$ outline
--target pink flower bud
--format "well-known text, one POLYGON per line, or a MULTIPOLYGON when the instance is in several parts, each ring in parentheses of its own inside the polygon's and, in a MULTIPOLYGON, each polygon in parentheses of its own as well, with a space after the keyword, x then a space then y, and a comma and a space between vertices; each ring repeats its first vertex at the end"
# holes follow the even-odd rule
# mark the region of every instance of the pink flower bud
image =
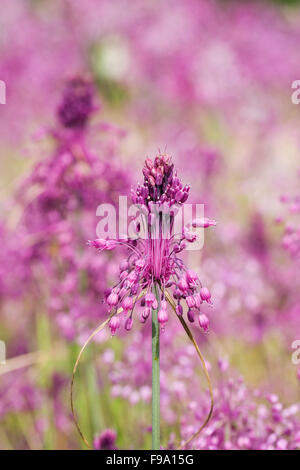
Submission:
POLYGON ((203 302, 199 293, 198 293, 194 295, 195 305, 195 307, 199 309, 201 305, 203 302))
POLYGON ((158 321, 163 327, 164 325, 168 320, 168 314, 166 310, 166 309, 161 308, 158 312, 158 321))
POLYGON ((184 193, 182 197, 180 202, 183 203, 187 200, 189 195, 188 192, 184 192, 184 193))
POLYGON ((185 279, 183 278, 181 278, 178 283, 179 284, 177 284, 180 290, 184 292, 185 291, 188 289, 188 285, 185 279))
POLYGON ((211 297, 211 293, 210 292, 206 287, 202 287, 200 290, 200 295, 203 301, 209 301, 211 297))
POLYGON ((124 298, 122 302, 122 308, 126 311, 131 310, 133 307, 133 298, 128 296, 124 298))
POLYGON ((120 326, 120 320, 119 316, 115 315, 116 316, 112 317, 109 323, 109 328, 110 326, 112 336, 114 336, 116 332, 116 331, 120 326))
POLYGON ((178 316, 182 316, 183 314, 183 309, 181 305, 182 304, 178 304, 176 307, 176 312, 178 316))
POLYGON ((192 270, 187 270, 186 275, 187 281, 190 283, 194 283, 198 281, 198 275, 192 270))
POLYGON ((149 158, 148 158, 145 160, 145 164, 148 169, 151 170, 153 166, 153 163, 151 159, 149 158))
POLYGON ((128 331, 130 331, 132 327, 133 323, 133 321, 132 317, 128 317, 126 320, 125 325, 125 329, 128 331))
POLYGON ((108 305, 112 307, 117 305, 118 303, 118 299, 119 301, 118 295, 115 293, 113 292, 108 296, 107 301, 108 305))
POLYGON ((175 198, 176 202, 180 202, 184 194, 182 190, 178 190, 175 195, 175 198))
POLYGON ((145 323, 146 321, 146 320, 143 315, 143 312, 141 312, 140 315, 140 321, 141 323, 145 323))
POLYGON ((150 292, 145 295, 145 301, 147 306, 151 306, 155 300, 155 297, 153 293, 150 292))
POLYGON ((189 309, 187 313, 188 320, 192 323, 195 321, 194 314, 193 310, 189 309))
POLYGON ((209 321, 206 315, 204 314, 199 314, 199 316, 198 318, 200 327, 206 332, 208 331, 209 323, 209 321))
POLYGON ((186 302, 189 308, 191 308, 195 307, 195 300, 193 296, 189 296, 186 298, 186 302))
POLYGON ((147 307, 143 310, 142 315, 145 320, 147 320, 147 319, 149 316, 151 312, 151 309, 148 307, 147 307))

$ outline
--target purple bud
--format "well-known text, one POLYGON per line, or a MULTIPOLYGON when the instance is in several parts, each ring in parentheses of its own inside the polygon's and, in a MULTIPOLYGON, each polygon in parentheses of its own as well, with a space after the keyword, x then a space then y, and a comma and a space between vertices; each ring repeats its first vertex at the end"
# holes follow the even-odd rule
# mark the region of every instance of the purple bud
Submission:
POLYGON ((149 158, 148 157, 145 161, 145 165, 150 171, 153 167, 153 163, 151 159, 149 158))
POLYGON ((140 315, 140 321, 141 323, 145 323, 146 321, 146 320, 143 315, 143 312, 141 312, 140 315))
POLYGON ((186 192, 185 191, 182 197, 180 202, 183 203, 188 199, 188 193, 186 192))
POLYGON ((176 192, 175 197, 176 202, 180 202, 182 199, 184 195, 185 194, 181 191, 183 190, 180 190, 176 192))
POLYGON ((178 304, 176 307, 176 312, 178 316, 182 316, 183 314, 183 309, 181 304, 178 304))
POLYGON ((120 326, 120 320, 119 316, 115 315, 116 316, 112 317, 109 323, 109 328, 110 326, 112 336, 114 336, 116 332, 116 331, 120 326))
POLYGON ((128 331, 130 331, 132 327, 133 323, 133 321, 132 317, 128 317, 125 322, 125 329, 128 331))
POLYGON ((185 279, 183 278, 181 278, 178 283, 179 284, 177 284, 180 290, 184 292, 188 290, 188 285, 185 279))
POLYGON ((194 311, 190 309, 189 309, 187 313, 188 320, 192 323, 195 321, 194 315, 194 311))
POLYGON ((175 289, 173 293, 173 297, 177 300, 179 300, 181 298, 181 294, 179 289, 175 289))

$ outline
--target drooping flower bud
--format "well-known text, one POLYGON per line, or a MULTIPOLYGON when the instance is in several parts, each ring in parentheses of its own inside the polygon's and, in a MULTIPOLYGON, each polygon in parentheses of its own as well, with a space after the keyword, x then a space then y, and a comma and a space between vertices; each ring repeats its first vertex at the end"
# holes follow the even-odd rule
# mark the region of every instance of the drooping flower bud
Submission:
POLYGON ((200 327, 206 332, 208 331, 209 325, 209 321, 206 315, 204 314, 199 314, 199 315, 198 319, 200 327))
POLYGON ((145 295, 145 301, 146 305, 150 307, 153 303, 155 301, 155 297, 153 293, 149 292, 145 295))
POLYGON ((129 296, 127 297, 125 297, 122 302, 122 308, 126 311, 132 310, 133 306, 133 298, 129 296))
POLYGON ((186 298, 186 302, 189 308, 191 308, 195 307, 195 300, 193 296, 189 296, 186 298))
POLYGON ((185 278, 182 277, 179 281, 177 285, 178 285, 179 289, 184 292, 188 290, 188 284, 185 279, 185 278))
POLYGON ((182 316, 183 314, 183 308, 181 304, 178 304, 176 307, 176 312, 178 316, 182 316))
POLYGON ((132 327, 133 323, 133 321, 132 317, 128 317, 125 322, 125 329, 128 331, 130 331, 132 327))
POLYGON ((112 293, 108 296, 107 301, 108 305, 111 307, 113 307, 117 305, 118 304, 119 296, 114 292, 110 292, 112 293))
POLYGON ((166 309, 161 308, 158 312, 158 321, 163 327, 168 320, 168 314, 166 309))
POLYGON ((190 283, 196 283, 198 280, 198 275, 192 270, 187 270, 186 275, 187 281, 190 283))
POLYGON ((200 309, 200 307, 203 302, 203 301, 199 293, 196 293, 194 296, 195 303, 195 307, 199 309, 200 309))
POLYGON ((145 320, 147 320, 151 312, 151 309, 148 307, 147 307, 143 310, 142 315, 145 320))
POLYGON ((192 309, 189 309, 187 313, 187 317, 190 322, 193 323, 195 321, 194 312, 192 309))
POLYGON ((116 331, 120 326, 120 319, 118 315, 114 315, 116 316, 112 317, 109 323, 109 328, 110 326, 112 336, 114 336, 116 332, 116 331))
POLYGON ((209 301, 211 297, 211 293, 210 292, 206 287, 202 287, 200 290, 200 295, 203 301, 209 301))

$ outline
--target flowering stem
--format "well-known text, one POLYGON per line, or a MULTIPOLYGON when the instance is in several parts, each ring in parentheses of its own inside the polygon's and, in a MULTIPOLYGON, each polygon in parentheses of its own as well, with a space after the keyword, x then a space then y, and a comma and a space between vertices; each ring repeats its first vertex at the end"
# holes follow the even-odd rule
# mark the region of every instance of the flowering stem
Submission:
POLYGON ((158 306, 157 310, 152 310, 152 450, 160 450, 160 361, 160 349, 159 334, 158 311, 160 307, 160 296, 159 289, 156 283, 154 285, 154 292, 157 300, 158 306))

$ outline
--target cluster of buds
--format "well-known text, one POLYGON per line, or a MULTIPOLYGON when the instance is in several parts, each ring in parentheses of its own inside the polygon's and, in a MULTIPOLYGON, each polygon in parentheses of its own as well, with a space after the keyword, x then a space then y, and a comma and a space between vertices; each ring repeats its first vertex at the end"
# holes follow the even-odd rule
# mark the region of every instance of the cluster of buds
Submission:
POLYGON ((71 80, 70 80, 65 88, 63 98, 58 110, 58 117, 61 124, 67 128, 83 128, 86 124, 91 114, 95 109, 93 102, 93 91, 91 83, 81 77, 77 77, 71 80))
POLYGON ((174 173, 174 167, 169 156, 167 155, 159 155, 154 159, 154 163, 150 158, 147 158, 143 169, 144 181, 144 185, 139 185, 132 193, 133 202, 137 204, 142 204, 149 208, 153 202, 162 204, 166 202, 170 206, 180 203, 184 203, 188 199, 190 187, 187 184, 184 188, 180 180, 174 173))
POLYGON ((211 294, 207 287, 203 287, 201 284, 197 274, 191 270, 183 270, 183 273, 177 282, 168 283, 168 287, 174 286, 173 296, 177 303, 176 312, 178 316, 183 316, 182 300, 185 302, 187 309, 187 319, 193 324, 195 320, 195 313, 198 313, 198 319, 200 327, 205 331, 208 331, 209 321, 206 315, 200 312, 201 305, 205 302, 211 305, 211 294))

